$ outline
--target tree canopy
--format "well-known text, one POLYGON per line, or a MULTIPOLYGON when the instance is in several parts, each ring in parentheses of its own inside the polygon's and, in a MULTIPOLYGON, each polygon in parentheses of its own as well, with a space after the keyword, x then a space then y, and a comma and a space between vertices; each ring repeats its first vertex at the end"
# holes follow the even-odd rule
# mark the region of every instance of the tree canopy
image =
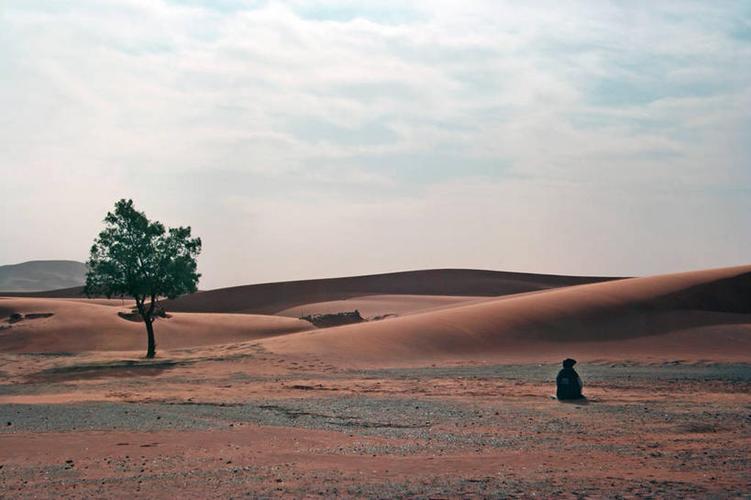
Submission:
POLYGON ((191 227, 166 228, 159 221, 150 221, 144 213, 136 210, 132 200, 122 199, 115 204, 114 211, 108 212, 104 220, 106 227, 101 231, 91 247, 84 292, 89 296, 95 295, 131 297, 135 300, 138 310, 146 325, 149 336, 149 348, 146 357, 153 357, 155 353, 152 324, 157 300, 162 297, 173 298, 183 294, 195 292, 200 275, 197 271, 196 258, 201 250, 201 239, 191 237, 191 227))

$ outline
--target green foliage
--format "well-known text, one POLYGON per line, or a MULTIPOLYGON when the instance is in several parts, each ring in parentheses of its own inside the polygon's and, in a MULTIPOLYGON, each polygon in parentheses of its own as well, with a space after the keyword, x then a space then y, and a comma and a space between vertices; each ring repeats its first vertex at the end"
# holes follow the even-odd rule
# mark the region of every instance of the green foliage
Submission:
POLYGON ((98 236, 91 247, 85 289, 86 295, 129 296, 134 298, 145 320, 151 320, 144 315, 143 304, 147 297, 153 302, 160 297, 173 298, 183 294, 195 292, 200 275, 197 271, 196 258, 201 250, 201 238, 192 238, 190 227, 165 228, 161 223, 149 221, 145 214, 135 209, 132 200, 122 199, 116 203, 114 211, 108 213, 104 220, 106 227, 98 236))

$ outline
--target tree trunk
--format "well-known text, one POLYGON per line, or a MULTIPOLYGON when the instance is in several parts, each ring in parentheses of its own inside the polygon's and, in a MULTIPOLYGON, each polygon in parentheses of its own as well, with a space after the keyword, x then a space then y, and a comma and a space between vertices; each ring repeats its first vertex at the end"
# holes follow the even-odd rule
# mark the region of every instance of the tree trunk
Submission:
POLYGON ((156 352, 156 348, 154 332, 153 327, 153 321, 149 320, 145 320, 147 332, 148 340, 148 346, 147 351, 146 358, 150 359, 155 357, 156 352))
POLYGON ((146 326, 148 343, 146 358, 149 359, 154 358, 156 353, 156 347, 153 326, 153 318, 152 314, 154 309, 154 298, 152 295, 151 305, 147 311, 144 305, 145 297, 135 296, 137 308, 146 326))

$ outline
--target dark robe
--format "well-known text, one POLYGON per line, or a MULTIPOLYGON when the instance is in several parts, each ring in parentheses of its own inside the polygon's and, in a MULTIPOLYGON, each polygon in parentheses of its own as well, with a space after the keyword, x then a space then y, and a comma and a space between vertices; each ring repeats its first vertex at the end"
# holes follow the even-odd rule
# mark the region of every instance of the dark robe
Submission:
POLYGON ((582 383, 580 378, 576 371, 571 367, 561 369, 556 378, 557 390, 556 395, 559 400, 572 399, 578 399, 583 397, 582 392, 582 383))

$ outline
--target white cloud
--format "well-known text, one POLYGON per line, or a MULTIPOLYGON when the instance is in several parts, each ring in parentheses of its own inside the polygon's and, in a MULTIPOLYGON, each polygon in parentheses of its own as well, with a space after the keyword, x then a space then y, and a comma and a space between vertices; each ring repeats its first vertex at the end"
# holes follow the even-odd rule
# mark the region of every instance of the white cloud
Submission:
POLYGON ((307 241, 328 227, 322 220, 355 225, 355 215, 368 222, 370 248, 393 243, 394 226, 404 227, 409 244, 380 249, 378 269, 438 265, 465 265, 588 272, 579 262, 592 262, 593 272, 653 272, 676 261, 692 266, 734 261, 745 240, 739 235, 717 239, 717 258, 686 255, 652 260, 633 252, 623 255, 623 233, 638 234, 653 247, 668 249, 672 238, 696 245, 730 224, 750 222, 734 192, 751 182, 748 110, 751 104, 751 42, 736 35, 750 15, 727 4, 686 1, 645 5, 594 1, 577 3, 468 1, 364 2, 317 1, 188 3, 138 0, 78 0, 56 4, 20 1, 4 2, 0 25, 0 149, 0 222, 11 243, 0 250, 0 262, 39 257, 83 258, 100 218, 118 196, 133 196, 155 217, 199 226, 211 237, 204 260, 206 284, 254 280, 267 269, 288 269, 288 278, 315 267, 320 275, 364 271, 372 261, 366 250, 334 237, 309 246, 315 257, 292 249, 269 251, 264 265, 246 262, 240 274, 234 270, 237 249, 217 250, 240 242, 258 248, 257 238, 233 212, 238 205, 248 207, 269 238, 264 245, 292 243, 270 228, 294 226, 287 213, 307 222, 292 232, 307 241), (671 217, 680 218, 691 198, 709 205, 712 226, 677 235, 665 230, 671 217), (597 240, 598 261, 563 235, 556 255, 531 251, 562 227, 579 238, 597 240), (472 214, 485 221, 497 217, 516 224, 499 239, 488 238, 488 226, 472 220, 472 214), (63 244, 45 229, 63 221, 69 236, 63 244), (495 261, 493 245, 512 249, 511 233, 517 250, 495 261), (569 219, 549 218, 547 208, 562 204, 569 219), (650 221, 642 207, 663 210, 664 216, 650 221), (591 204, 603 220, 590 220, 591 204), (617 204, 600 193, 624 197, 617 204), (326 259, 345 250, 349 258, 326 259), (198 211, 196 199, 211 205, 198 211), (445 196, 455 205, 438 203, 445 196))

